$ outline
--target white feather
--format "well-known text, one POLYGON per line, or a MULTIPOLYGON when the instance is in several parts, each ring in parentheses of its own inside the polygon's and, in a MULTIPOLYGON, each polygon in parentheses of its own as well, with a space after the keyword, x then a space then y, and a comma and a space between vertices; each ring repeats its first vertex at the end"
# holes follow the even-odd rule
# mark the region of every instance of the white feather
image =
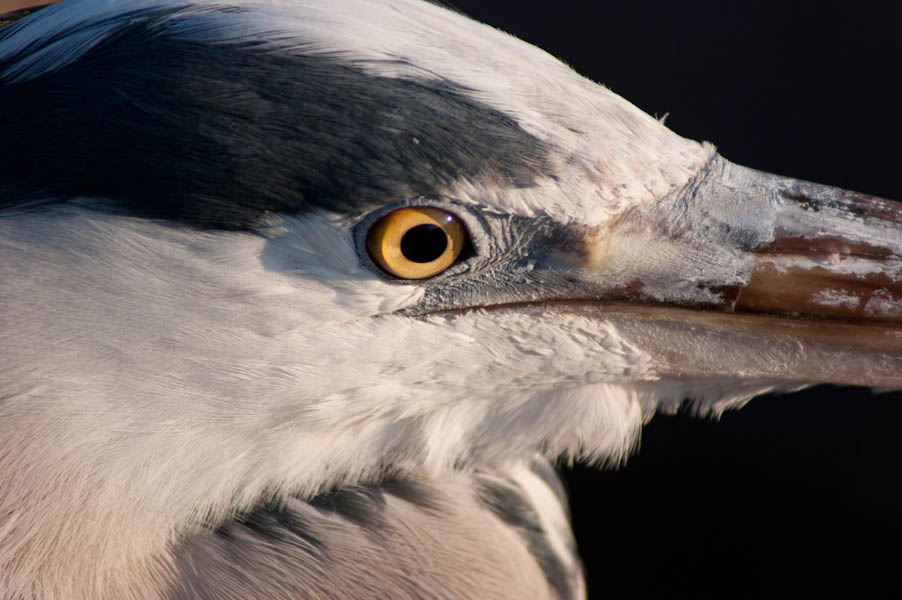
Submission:
POLYGON ((0 51, 0 59, 16 56, 31 45, 45 43, 41 50, 25 53, 0 75, 1 80, 15 82, 45 75, 72 62, 131 19, 149 19, 160 33, 213 44, 232 44, 264 40, 272 52, 335 55, 369 73, 383 77, 433 79, 453 82, 481 101, 509 115, 526 131, 549 144, 554 150, 552 158, 556 178, 544 180, 535 187, 517 190, 494 189, 484 181, 461 180, 447 193, 463 202, 528 217, 540 214, 591 226, 614 218, 626 209, 658 199, 689 181, 712 158, 714 147, 679 137, 650 116, 608 90, 578 75, 546 52, 488 26, 420 0, 267 1, 263 0, 75 0, 47 8, 33 23, 23 20, 20 33, 0 51), (161 18, 151 16, 156 8, 179 9, 161 18), (224 7, 242 7, 245 12, 218 12, 224 7))
MULTIPOLYGON (((205 519, 250 507, 263 493, 297 491, 305 494, 374 474, 387 463, 403 469, 424 465, 435 474, 459 464, 496 464, 542 451, 618 462, 628 453, 661 395, 659 389, 635 384, 657 380, 653 358, 628 342, 611 322, 576 315, 569 318, 548 311, 491 311, 413 319, 386 314, 417 301, 423 288, 384 282, 360 265, 349 233, 336 216, 323 213, 282 219, 267 237, 242 233, 200 233, 143 220, 103 215, 73 205, 1 220, 4 324, 0 345, 2 413, 4 446, 18 451, 5 465, 0 508, 17 516, 4 524, 0 564, 27 555, 30 566, 13 574, 75 580, 94 563, 126 570, 133 561, 158 561, 167 542, 205 519)), ((761 390, 760 385, 742 391, 743 399, 761 390)), ((674 401, 688 389, 671 389, 674 401)))
MULTIPOLYGON (((0 335, 0 448, 7 449, 0 486, 0 588, 45 597, 152 597, 167 578, 171 547, 185 533, 255 505, 263 495, 296 492, 304 495, 378 475, 386 467, 442 473, 454 468, 509 464, 539 453, 617 463, 636 445, 641 425, 658 409, 673 410, 688 396, 704 411, 717 413, 764 391, 801 385, 781 382, 773 357, 795 356, 784 347, 770 356, 764 343, 717 353, 695 373, 676 372, 666 357, 700 350, 682 347, 704 323, 658 323, 538 305, 529 308, 478 310, 414 318, 392 314, 423 299, 424 286, 384 281, 361 263, 348 222, 324 211, 275 219, 259 233, 203 232, 93 211, 88 199, 0 219, 0 303, 3 307, 0 335), (741 383, 709 377, 729 364, 741 383)), ((160 32, 220 45, 265 38, 273 52, 336 53, 372 75, 399 78, 446 78, 480 101, 499 109, 551 148, 554 176, 517 190, 465 177, 445 192, 455 201, 492 214, 551 217, 566 225, 608 227, 629 210, 653 218, 660 199, 690 181, 711 163, 714 148, 680 138, 622 99, 574 73, 541 50, 430 4, 408 0, 280 1, 70 0, 20 22, 0 49, 0 60, 12 61, 0 79, 13 83, 46 76, 72 63, 122 24, 162 7, 179 9, 153 22, 160 32), (238 6, 245 12, 221 14, 222 6, 238 6)), ((617 229, 620 254, 590 256, 595 278, 616 277, 606 263, 649 273, 648 288, 667 300, 699 299, 695 281, 668 279, 674 265, 686 262, 655 231, 617 229)), ((692 248, 705 250, 699 270, 732 283, 746 281, 746 259, 699 232, 692 248)), ((561 516, 543 509, 549 531, 561 529, 561 516)), ((540 505, 550 504, 546 491, 525 482, 540 505)), ((774 233, 762 224, 760 242, 774 233)))

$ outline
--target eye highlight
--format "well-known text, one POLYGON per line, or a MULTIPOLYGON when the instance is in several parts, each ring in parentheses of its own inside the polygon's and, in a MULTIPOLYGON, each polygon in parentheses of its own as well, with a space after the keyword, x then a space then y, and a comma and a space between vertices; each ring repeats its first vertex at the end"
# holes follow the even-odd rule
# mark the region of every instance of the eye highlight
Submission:
POLYGON ((407 207, 393 211, 380 219, 367 231, 366 244, 370 256, 374 262, 389 274, 406 279, 422 279, 436 275, 452 266, 466 244, 467 232, 459 219, 449 212, 431 207, 407 207))

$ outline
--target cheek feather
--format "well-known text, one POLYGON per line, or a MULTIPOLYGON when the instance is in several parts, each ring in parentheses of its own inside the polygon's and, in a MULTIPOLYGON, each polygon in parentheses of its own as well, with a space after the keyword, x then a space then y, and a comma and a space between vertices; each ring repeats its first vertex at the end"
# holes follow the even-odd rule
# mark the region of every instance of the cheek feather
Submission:
POLYGON ((13 116, 0 125, 0 148, 14 148, 0 163, 0 596, 68 598, 169 597, 429 597, 582 597, 581 573, 552 459, 619 465, 637 446, 641 426, 658 411, 677 412, 688 399, 696 413, 717 416, 759 394, 822 382, 890 387, 901 386, 902 220, 896 203, 761 173, 726 162, 710 145, 683 139, 618 96, 580 76, 543 51, 432 3, 403 0, 65 0, 0 30, 0 107, 13 116))

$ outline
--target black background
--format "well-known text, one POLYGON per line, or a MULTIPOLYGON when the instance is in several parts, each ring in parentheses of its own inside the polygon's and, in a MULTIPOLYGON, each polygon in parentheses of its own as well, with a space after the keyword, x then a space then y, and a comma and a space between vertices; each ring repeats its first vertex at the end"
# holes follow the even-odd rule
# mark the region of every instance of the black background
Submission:
MULTIPOLYGON (((641 450, 617 471, 578 466, 567 471, 576 534, 584 559, 591 598, 715 598, 900 597, 899 546, 902 535, 902 438, 902 392, 872 395, 864 389, 820 387, 796 394, 760 398, 716 422, 687 415, 656 417, 643 431, 641 450)), ((451 0, 461 10, 542 47, 655 116, 669 115, 667 124, 682 136, 713 141, 727 159, 756 168, 902 200, 902 150, 902 42, 898 18, 890 2, 618 2, 599 0, 554 3, 517 0, 451 0)))
MULTIPOLYGON (((796 394, 760 398, 716 422, 684 415, 656 417, 643 431, 641 449, 621 470, 605 471, 578 466, 566 472, 572 499, 574 525, 587 572, 590 597, 670 598, 821 597, 901 597, 899 546, 902 534, 902 392, 874 395, 865 390, 821 386, 796 394)), ((685 137, 713 141, 726 158, 751 167, 901 200, 902 56, 899 21, 889 3, 711 2, 545 2, 452 0, 462 11, 534 43, 657 117, 668 113, 667 125, 685 137)))

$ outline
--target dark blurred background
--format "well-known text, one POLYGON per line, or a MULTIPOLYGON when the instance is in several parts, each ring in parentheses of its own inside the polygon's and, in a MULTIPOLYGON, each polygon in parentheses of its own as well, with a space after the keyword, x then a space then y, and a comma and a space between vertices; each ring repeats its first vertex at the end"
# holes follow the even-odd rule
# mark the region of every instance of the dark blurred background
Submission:
MULTIPOLYGON (((566 471, 578 543, 583 554, 591 598, 805 598, 900 597, 902 517, 902 392, 874 395, 862 389, 819 386, 797 394, 759 398, 717 422, 684 414, 656 417, 643 431, 641 449, 621 469, 604 471, 579 465, 566 471)), ((902 200, 902 105, 902 43, 896 8, 889 2, 611 2, 600 0, 555 3, 514 0, 450 0, 462 11, 543 47, 588 77, 609 87, 654 116, 668 115, 667 124, 682 136, 714 142, 726 158, 751 167, 902 200)), ((30 0, 0 0, 4 9, 30 0)))
MULTIPOLYGON (((591 598, 704 598, 901 597, 902 509, 902 392, 874 395, 862 389, 821 386, 796 394, 760 398, 715 422, 688 415, 658 416, 643 430, 641 449, 619 470, 605 471, 579 466, 567 471, 577 539, 585 561, 591 598)), ((548 50, 588 77, 607 86, 654 116, 668 115, 667 124, 684 137, 713 141, 726 158, 750 167, 902 200, 902 64, 902 43, 897 12, 891 3, 863 2, 547 2, 451 0, 460 10, 548 50)))

